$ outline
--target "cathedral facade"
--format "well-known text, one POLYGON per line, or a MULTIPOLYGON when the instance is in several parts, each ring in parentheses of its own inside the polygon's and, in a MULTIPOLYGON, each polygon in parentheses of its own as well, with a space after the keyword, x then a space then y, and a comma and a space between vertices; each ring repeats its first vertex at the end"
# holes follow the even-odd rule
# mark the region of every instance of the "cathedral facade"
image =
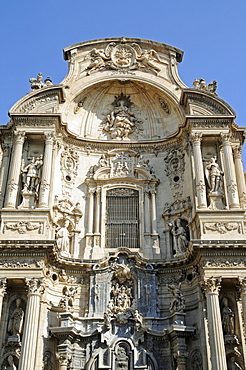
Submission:
POLYGON ((41 73, 30 79, 31 90, 9 110, 10 122, 1 128, 0 217, 0 369, 39 370, 229 370, 246 368, 245 330, 246 310, 246 244, 245 225, 246 192, 241 150, 244 139, 244 129, 236 126, 234 110, 216 94, 216 81, 207 84, 203 79, 195 80, 192 88, 187 87, 178 76, 178 65, 182 60, 183 52, 175 47, 147 40, 131 38, 107 38, 73 45, 64 49, 64 57, 69 66, 68 74, 60 84, 53 84, 48 76, 44 81, 41 73))

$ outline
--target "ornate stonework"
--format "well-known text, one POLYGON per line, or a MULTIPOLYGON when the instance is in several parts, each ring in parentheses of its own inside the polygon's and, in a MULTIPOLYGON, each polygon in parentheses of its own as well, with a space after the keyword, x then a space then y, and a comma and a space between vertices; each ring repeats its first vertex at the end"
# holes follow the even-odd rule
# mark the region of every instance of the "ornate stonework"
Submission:
POLYGON ((204 370, 245 369, 246 270, 245 201, 246 188, 241 156, 241 149, 245 138, 244 129, 236 126, 234 110, 216 94, 216 82, 208 84, 202 79, 196 80, 193 87, 187 87, 178 76, 178 65, 182 60, 183 51, 158 42, 132 38, 109 38, 76 44, 64 49, 64 55, 69 64, 69 71, 64 80, 54 85, 48 77, 43 83, 41 74, 30 80, 32 89, 9 110, 10 122, 0 128, 0 338, 0 369, 25 370, 133 370, 204 370))

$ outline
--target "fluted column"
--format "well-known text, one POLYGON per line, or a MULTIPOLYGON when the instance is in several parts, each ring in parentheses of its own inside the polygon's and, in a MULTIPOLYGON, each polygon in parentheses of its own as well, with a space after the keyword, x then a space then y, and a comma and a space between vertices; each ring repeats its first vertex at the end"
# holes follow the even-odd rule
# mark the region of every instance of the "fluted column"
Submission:
POLYGON ((18 369, 21 370, 34 370, 35 359, 36 355, 37 340, 39 319, 40 305, 40 299, 43 287, 39 279, 26 279, 26 283, 28 288, 28 297, 25 318, 24 333, 23 331, 22 346, 19 366, 18 369))
POLYGON ((231 135, 223 133, 225 134, 221 134, 223 147, 225 164, 224 167, 225 176, 227 185, 228 199, 229 208, 239 208, 239 202, 237 184, 236 179, 235 168, 234 164, 233 159, 232 149, 230 141, 230 136, 231 135))
POLYGON ((22 156, 23 146, 25 138, 25 132, 21 131, 16 131, 14 132, 15 138, 10 167, 8 181, 7 190, 6 194, 5 207, 10 208, 15 208, 18 189, 19 178, 20 174, 22 156))
POLYGON ((46 132, 45 135, 45 147, 43 165, 42 170, 42 174, 40 188, 39 203, 39 207, 42 208, 48 208, 49 200, 50 185, 52 168, 52 158, 53 148, 54 136, 54 132, 46 132))
POLYGON ((240 204, 242 208, 246 208, 246 189, 245 182, 244 171, 242 162, 241 149, 238 145, 237 147, 235 147, 233 151, 236 175, 237 182, 239 195, 240 204))
POLYGON ((222 326, 220 309, 219 300, 219 291, 221 287, 221 278, 216 278, 212 277, 205 280, 203 286, 206 297, 207 305, 207 313, 209 332, 210 345, 212 366, 212 370, 223 370, 227 369, 226 357, 222 326))
POLYGON ((5 192, 7 184, 7 178, 9 165, 10 153, 10 144, 6 144, 8 143, 2 145, 3 153, 2 163, 1 167, 0 180, 0 208, 4 207, 3 206, 5 192))
POLYGON ((157 222, 156 205, 156 190, 152 190, 151 193, 151 202, 152 218, 152 234, 157 234, 157 222))
POLYGON ((59 370, 67 370, 71 359, 71 354, 58 354, 57 356, 59 363, 59 370))
POLYGON ((1 321, 2 306, 3 302, 3 298, 6 292, 7 284, 7 280, 5 279, 0 279, 0 319, 1 321))
POLYGON ((198 208, 207 208, 206 189, 204 175, 203 163, 202 159, 201 150, 201 145, 202 133, 194 133, 190 136, 192 143, 193 147, 194 159, 195 174, 196 188, 197 194, 198 208))

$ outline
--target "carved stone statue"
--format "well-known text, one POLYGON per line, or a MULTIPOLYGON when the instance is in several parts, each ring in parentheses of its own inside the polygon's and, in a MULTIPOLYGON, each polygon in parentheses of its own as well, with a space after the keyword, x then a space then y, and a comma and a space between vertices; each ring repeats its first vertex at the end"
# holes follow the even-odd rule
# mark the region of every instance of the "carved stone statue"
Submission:
POLYGON ((180 217, 179 219, 178 217, 174 223, 175 224, 170 224, 171 230, 172 235, 173 233, 174 241, 174 249, 176 253, 176 256, 180 256, 179 255, 184 253, 185 252, 189 242, 187 238, 187 234, 185 228, 182 226, 180 217))
POLYGON ((210 193, 214 193, 214 192, 218 194, 223 194, 222 185, 222 177, 223 173, 220 168, 218 164, 217 162, 216 164, 216 156, 212 156, 209 161, 206 165, 206 175, 210 189, 210 193))
POLYGON ((63 295, 58 305, 64 309, 68 309, 69 310, 73 306, 73 302, 76 294, 77 292, 77 288, 76 286, 72 286, 68 287, 69 286, 64 286, 63 291, 63 295))
POLYGON ((51 81, 50 77, 48 77, 45 79, 45 83, 42 82, 43 77, 42 73, 38 73, 37 77, 35 78, 30 78, 29 81, 31 84, 31 89, 36 90, 42 88, 46 86, 48 86, 52 85, 52 81, 51 81))
POLYGON ((195 79, 193 83, 193 84, 195 88, 203 90, 214 94, 217 95, 216 93, 217 85, 217 81, 214 80, 214 81, 208 84, 207 85, 205 80, 201 78, 202 79, 195 79))
POLYGON ((115 370, 128 370, 129 366, 128 368, 129 357, 127 356, 125 348, 121 347, 119 347, 118 350, 115 361, 115 370))
POLYGON ((53 366, 51 359, 51 353, 47 352, 44 354, 43 363, 43 370, 53 370, 54 367, 53 366))
POLYGON ((19 342, 20 339, 20 334, 21 336, 23 329, 24 313, 23 309, 20 307, 21 301, 20 297, 19 299, 18 297, 16 300, 16 307, 13 312, 10 318, 8 325, 8 331, 11 335, 12 337, 16 337, 19 342))
POLYGON ((171 284, 167 286, 168 290, 173 297, 173 298, 170 303, 170 307, 169 309, 172 314, 176 312, 183 312, 185 308, 185 300, 183 294, 182 294, 180 289, 181 287, 181 282, 178 286, 171 284))
POLYGON ((5 369, 8 370, 17 370, 16 365, 15 367, 13 356, 11 355, 9 355, 7 359, 8 363, 8 366, 5 366, 5 369))
POLYGON ((64 220, 64 225, 57 231, 56 235, 57 245, 62 254, 69 256, 70 254, 70 234, 68 228, 70 224, 69 220, 65 219, 67 220, 64 220))
POLYGON ((229 306, 227 297, 224 297, 222 301, 224 306, 222 309, 222 322, 223 330, 226 335, 234 334, 234 313, 230 307, 229 306))
POLYGON ((35 159, 33 156, 29 164, 23 169, 22 173, 23 181, 24 185, 23 190, 33 192, 37 192, 40 181, 41 173, 41 168, 43 164, 42 155, 41 155, 35 159))
POLYGON ((118 96, 116 96, 114 102, 113 101, 114 109, 107 116, 105 121, 103 123, 103 130, 109 133, 110 137, 113 139, 121 140, 122 139, 127 139, 130 134, 133 133, 133 128, 142 121, 138 121, 135 116, 130 110, 130 107, 134 104, 130 101, 130 97, 123 94, 123 93, 118 96))

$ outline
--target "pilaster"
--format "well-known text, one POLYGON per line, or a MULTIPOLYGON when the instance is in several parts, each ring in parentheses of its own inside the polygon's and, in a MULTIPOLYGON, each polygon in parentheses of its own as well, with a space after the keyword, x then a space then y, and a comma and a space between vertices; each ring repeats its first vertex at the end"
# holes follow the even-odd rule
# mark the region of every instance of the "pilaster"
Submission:
POLYGON ((242 162, 241 149, 239 146, 236 146, 233 150, 234 159, 236 175, 240 204, 240 205, 242 208, 246 208, 246 190, 244 173, 243 164, 242 162))

